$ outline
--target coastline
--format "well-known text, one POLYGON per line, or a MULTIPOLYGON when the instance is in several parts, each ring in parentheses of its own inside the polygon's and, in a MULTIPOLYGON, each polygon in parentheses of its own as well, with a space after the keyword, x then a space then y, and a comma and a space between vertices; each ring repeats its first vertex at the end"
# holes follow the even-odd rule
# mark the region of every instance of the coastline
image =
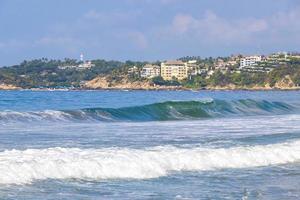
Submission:
POLYGON ((111 82, 102 77, 97 78, 87 82, 80 87, 60 87, 62 88, 49 87, 37 88, 39 87, 24 88, 11 84, 6 84, 4 83, 0 84, 0 91, 115 91, 113 90, 122 91, 243 91, 241 90, 248 91, 295 91, 300 90, 300 86, 295 85, 290 79, 288 82, 281 81, 275 83, 272 87, 267 83, 264 85, 251 85, 239 86, 234 84, 220 85, 213 86, 209 85, 205 87, 198 88, 186 87, 181 85, 175 86, 160 85, 156 85, 148 81, 134 81, 132 82, 127 79, 123 79, 119 82, 111 82))
POLYGON ((67 88, 63 89, 59 88, 22 88, 18 87, 8 88, 0 88, 0 91, 51 91, 103 91, 296 91, 300 90, 300 87, 280 88, 276 87, 272 88, 264 87, 235 87, 237 88, 223 87, 218 86, 214 87, 198 88, 174 87, 167 87, 145 88, 119 88, 115 87, 109 88, 67 88))

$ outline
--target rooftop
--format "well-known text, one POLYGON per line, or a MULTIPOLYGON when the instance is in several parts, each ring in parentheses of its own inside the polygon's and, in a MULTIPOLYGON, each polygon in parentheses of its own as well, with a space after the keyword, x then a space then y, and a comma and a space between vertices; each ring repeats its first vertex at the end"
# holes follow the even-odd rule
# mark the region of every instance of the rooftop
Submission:
POLYGON ((158 65, 148 64, 147 64, 142 68, 155 68, 160 67, 158 65))
POLYGON ((179 60, 174 60, 172 61, 168 61, 164 63, 167 65, 184 65, 184 62, 183 62, 179 60))

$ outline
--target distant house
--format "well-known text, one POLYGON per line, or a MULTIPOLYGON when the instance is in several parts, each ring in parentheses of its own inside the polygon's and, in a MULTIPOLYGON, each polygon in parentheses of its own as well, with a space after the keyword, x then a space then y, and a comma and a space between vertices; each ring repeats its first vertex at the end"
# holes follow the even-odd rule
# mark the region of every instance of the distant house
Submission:
POLYGON ((270 72, 274 67, 269 64, 266 64, 266 58, 262 56, 251 56, 247 57, 241 58, 240 65, 240 70, 243 71, 255 73, 256 72, 270 72))
POLYGON ((139 70, 138 67, 134 66, 132 68, 131 66, 128 70, 128 74, 132 74, 131 75, 135 74, 139 74, 139 70))
POLYGON ((188 76, 187 64, 179 60, 175 60, 177 61, 169 61, 161 63, 161 75, 164 80, 172 80, 173 78, 173 77, 178 79, 179 80, 186 79, 188 76))
POLYGON ((249 56, 247 57, 241 58, 240 63, 240 69, 242 69, 246 67, 258 65, 257 64, 262 61, 262 57, 260 56, 249 56))
POLYGON ((298 59, 300 59, 300 53, 290 53, 288 56, 291 58, 298 59))
POLYGON ((81 69, 89 69, 95 66, 94 63, 93 65, 91 61, 87 61, 85 62, 81 63, 83 64, 78 65, 78 67, 76 68, 81 69))
POLYGON ((215 63, 214 64, 215 69, 225 69, 226 68, 226 64, 223 59, 219 59, 221 58, 217 59, 215 63))
POLYGON ((189 76, 193 76, 198 75, 203 73, 203 70, 201 70, 199 65, 198 65, 196 60, 191 60, 186 63, 187 71, 187 72, 189 76))
POLYGON ((75 69, 78 67, 75 65, 65 65, 61 66, 58 66, 58 68, 62 70, 69 69, 75 69))
POLYGON ((68 65, 58 66, 58 68, 63 70, 68 69, 73 69, 78 70, 89 69, 95 66, 91 61, 87 61, 85 62, 84 62, 78 65, 68 65))
POLYGON ((160 76, 160 66, 156 65, 149 64, 145 65, 142 69, 141 73, 141 77, 146 78, 153 78, 159 76, 160 76))
POLYGON ((239 63, 235 60, 230 60, 226 62, 226 65, 229 66, 233 66, 238 64, 239 63))

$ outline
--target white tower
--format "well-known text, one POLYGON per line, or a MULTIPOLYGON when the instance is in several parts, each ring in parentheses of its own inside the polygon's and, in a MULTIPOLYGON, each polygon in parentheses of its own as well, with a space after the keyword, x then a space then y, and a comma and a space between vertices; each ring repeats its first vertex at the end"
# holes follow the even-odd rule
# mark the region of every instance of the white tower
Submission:
POLYGON ((83 62, 84 56, 81 52, 80 57, 80 61, 83 62))

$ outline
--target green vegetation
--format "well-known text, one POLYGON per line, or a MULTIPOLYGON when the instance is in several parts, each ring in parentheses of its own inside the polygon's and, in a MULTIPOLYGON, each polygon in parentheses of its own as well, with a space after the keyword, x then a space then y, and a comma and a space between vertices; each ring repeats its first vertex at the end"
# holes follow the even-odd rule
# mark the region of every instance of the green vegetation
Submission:
POLYGON ((154 77, 152 80, 152 82, 156 85, 158 85, 163 86, 161 85, 170 86, 180 86, 181 84, 174 76, 172 80, 165 80, 160 76, 157 77, 154 77))
POLYGON ((241 73, 233 72, 234 73, 229 72, 223 73, 218 70, 212 75, 208 79, 203 76, 195 76, 188 80, 183 81, 182 83, 185 87, 192 88, 204 88, 207 86, 213 86, 211 87, 219 86, 224 87, 230 84, 234 85, 238 87, 245 87, 264 86, 268 83, 272 88, 278 82, 286 78, 287 76, 290 77, 293 82, 296 86, 300 86, 300 65, 287 65, 276 68, 269 73, 263 72, 249 73, 251 72, 239 72, 241 73))
POLYGON ((126 71, 126 64, 118 61, 113 61, 97 60, 91 61, 95 66, 90 69, 78 69, 72 68, 60 69, 59 66, 72 66, 81 64, 77 60, 66 59, 62 61, 56 60, 48 60, 43 58, 43 59, 34 60, 30 61, 25 61, 18 65, 13 66, 9 67, 4 67, 0 68, 0 83, 10 84, 15 85, 19 87, 26 88, 46 88, 50 87, 52 88, 75 87, 80 87, 82 81, 87 81, 93 79, 99 75, 112 74, 117 73, 116 70, 121 71, 126 71))
MULTIPOLYGON (((129 61, 123 62, 115 61, 95 60, 91 61, 94 66, 88 69, 83 69, 68 67, 65 66, 77 66, 81 63, 74 59, 54 60, 50 60, 43 58, 30 61, 24 61, 18 65, 0 68, 0 83, 14 85, 23 88, 80 88, 84 82, 91 80, 98 76, 105 76, 112 81, 119 81, 126 76, 129 81, 146 81, 140 75, 141 69, 147 62, 137 62, 129 61)), ((196 89, 210 87, 225 87, 231 84, 240 87, 264 86, 268 84, 272 87, 281 80, 288 78, 296 85, 300 85, 300 59, 291 59, 289 62, 275 66, 269 66, 265 63, 261 64, 265 67, 273 68, 272 72, 239 72, 235 70, 237 66, 233 66, 225 71, 217 70, 211 75, 204 73, 200 75, 190 76, 185 80, 180 81, 175 78, 170 81, 163 80, 162 77, 156 77, 151 80, 153 84, 163 86, 181 86, 196 89)), ((203 69, 214 70, 213 64, 217 59, 209 58, 202 59, 199 57, 183 57, 184 61, 192 59, 197 60, 198 65, 203 69)), ((160 65, 159 60, 155 64, 160 65)), ((220 58, 225 60, 228 58, 220 58)))

